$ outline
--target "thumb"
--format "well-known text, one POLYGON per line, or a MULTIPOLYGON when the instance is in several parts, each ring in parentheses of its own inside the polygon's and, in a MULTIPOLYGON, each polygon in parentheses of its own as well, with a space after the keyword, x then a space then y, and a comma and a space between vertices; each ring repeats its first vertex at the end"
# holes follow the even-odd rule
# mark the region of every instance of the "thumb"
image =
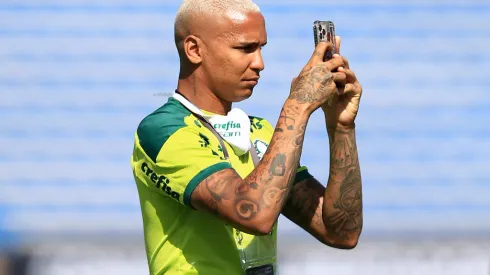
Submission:
POLYGON ((319 42, 316 47, 315 50, 312 55, 310 60, 309 60, 308 64, 313 65, 315 65, 324 61, 324 59, 323 61, 326 52, 331 50, 333 46, 332 43, 328 42, 319 42))
POLYGON ((292 79, 291 86, 295 86, 296 82, 298 77, 295 77, 292 79))
POLYGON ((341 39, 341 37, 339 36, 335 36, 335 43, 336 53, 340 55, 341 39))

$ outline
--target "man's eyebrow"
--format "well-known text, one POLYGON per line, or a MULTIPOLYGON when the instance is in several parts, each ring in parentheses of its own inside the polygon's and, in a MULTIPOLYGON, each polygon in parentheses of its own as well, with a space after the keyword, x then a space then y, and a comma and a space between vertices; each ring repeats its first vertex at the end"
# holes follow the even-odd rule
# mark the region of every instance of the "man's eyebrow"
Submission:
POLYGON ((240 41, 242 42, 237 42, 242 46, 258 45, 264 46, 268 43, 266 42, 262 43, 264 44, 259 44, 259 42, 257 41, 240 41))

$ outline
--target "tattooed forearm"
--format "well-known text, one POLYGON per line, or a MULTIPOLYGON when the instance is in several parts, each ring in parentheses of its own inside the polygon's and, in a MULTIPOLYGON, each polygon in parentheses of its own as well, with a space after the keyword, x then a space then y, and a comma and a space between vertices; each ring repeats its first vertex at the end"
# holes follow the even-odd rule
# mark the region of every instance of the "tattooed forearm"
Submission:
POLYGON ((236 226, 247 224, 256 227, 258 223, 263 233, 274 225, 285 203, 293 184, 303 145, 304 136, 309 115, 304 108, 299 108, 297 102, 287 101, 278 120, 275 132, 265 154, 255 169, 243 179, 232 169, 227 169, 214 173, 198 185, 192 196, 205 196, 205 199, 193 200, 197 208, 203 208, 223 218, 236 226))
POLYGON ((232 190, 229 188, 227 188, 229 183, 239 181, 240 177, 237 175, 228 176, 224 175, 224 171, 220 171, 208 177, 205 181, 205 186, 208 191, 211 195, 211 197, 216 203, 220 203, 224 200, 230 200, 233 196, 232 190))
POLYGON ((279 192, 277 197, 276 204, 277 205, 281 207, 285 204, 286 200, 290 193, 290 187, 291 187, 296 175, 296 169, 294 166, 293 169, 289 170, 288 175, 285 181, 287 184, 280 187, 280 192, 279 192))
POLYGON ((293 188, 292 193, 285 206, 283 213, 285 216, 305 229, 314 235, 319 236, 318 232, 320 232, 323 225, 322 216, 322 210, 321 206, 324 200, 323 195, 324 191, 322 187, 315 182, 307 180, 296 184, 293 188))
POLYGON ((245 220, 249 220, 255 217, 259 210, 259 205, 253 201, 249 201, 245 199, 242 199, 237 201, 236 206, 236 213, 241 219, 245 220))
POLYGON ((286 168, 286 155, 284 154, 277 154, 274 158, 271 165, 270 164, 269 172, 271 176, 284 176, 286 168))
MULTIPOLYGON (((292 108, 283 108, 280 115, 280 119, 282 119, 288 130, 294 130, 294 126, 295 120, 294 115, 297 115, 297 111, 292 108)), ((283 130, 282 127, 281 130, 283 130)))
POLYGON ((358 236, 362 228, 362 189, 360 168, 358 158, 358 154, 355 139, 355 129, 345 131, 339 130, 329 130, 331 152, 330 163, 330 177, 327 185, 324 206, 323 219, 328 233, 331 238, 346 240, 355 236, 358 236))
MULTIPOLYGON (((329 230, 328 231, 331 237, 343 239, 348 239, 352 233, 358 233, 362 228, 362 196, 360 183, 361 179, 357 169, 350 169, 344 181, 340 185, 337 196, 333 195, 332 200, 333 204, 324 219, 325 225, 329 230)), ((336 191, 332 191, 333 194, 336 191)))
MULTIPOLYGON (((250 174, 241 181, 223 184, 214 178, 214 183, 207 184, 210 189, 203 192, 196 192, 207 198, 194 198, 191 193, 191 203, 196 202, 197 206, 205 200, 212 200, 212 203, 207 203, 203 208, 209 205, 215 205, 218 212, 223 214, 228 221, 236 224, 252 226, 261 233, 271 228, 275 223, 289 195, 295 177, 303 146, 305 131, 308 120, 312 113, 338 92, 334 81, 334 77, 331 71, 343 65, 342 59, 336 57, 326 63, 320 61, 313 57, 292 84, 289 96, 282 109, 271 141, 260 162, 250 174), (234 191, 229 193, 228 189, 234 191)), ((233 169, 226 169, 228 174, 237 174, 233 169)))
POLYGON ((330 130, 329 135, 331 146, 331 154, 332 168, 339 169, 345 168, 356 164, 358 160, 357 159, 357 150, 355 138, 355 134, 353 130, 351 132, 347 131, 335 130, 330 130))
POLYGON ((292 143, 294 147, 299 147, 303 145, 306 128, 306 125, 301 125, 300 127, 300 131, 298 135, 293 139, 293 143, 292 143))

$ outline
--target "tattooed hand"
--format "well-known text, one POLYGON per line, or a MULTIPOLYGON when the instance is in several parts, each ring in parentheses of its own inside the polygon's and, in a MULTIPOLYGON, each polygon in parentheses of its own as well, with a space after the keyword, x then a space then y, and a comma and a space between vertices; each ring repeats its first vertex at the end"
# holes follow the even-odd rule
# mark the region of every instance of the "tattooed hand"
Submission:
POLYGON ((345 66, 344 61, 339 55, 323 63, 323 58, 326 51, 332 49, 332 43, 319 42, 311 58, 298 76, 292 82, 289 99, 293 99, 297 101, 297 103, 302 105, 306 104, 307 110, 312 112, 337 95, 338 91, 337 87, 335 83, 346 77, 343 73, 331 73, 335 70, 342 66, 345 66))
MULTIPOLYGON (((345 77, 344 81, 337 81, 338 95, 333 97, 322 106, 322 108, 325 113, 327 124, 327 128, 331 129, 333 128, 337 128, 338 125, 350 127, 353 126, 356 117, 359 109, 359 106, 362 93, 362 87, 353 71, 350 68, 348 60, 344 57, 342 57, 344 65, 339 67, 337 73, 334 73, 334 79, 336 74, 344 74, 335 77, 338 79, 345 77)), ((337 35, 336 39, 337 43, 337 53, 340 53, 340 45, 341 39, 337 35)))

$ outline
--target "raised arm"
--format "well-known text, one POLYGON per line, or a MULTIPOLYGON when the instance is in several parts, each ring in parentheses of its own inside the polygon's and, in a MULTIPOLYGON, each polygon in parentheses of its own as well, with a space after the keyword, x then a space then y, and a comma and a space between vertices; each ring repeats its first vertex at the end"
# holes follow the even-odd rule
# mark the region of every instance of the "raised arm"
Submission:
POLYGON ((197 209, 211 211, 239 229, 245 232, 258 235, 270 232, 282 208, 294 178, 298 162, 302 149, 303 138, 309 114, 306 110, 301 110, 302 106, 293 100, 288 100, 284 105, 273 137, 266 153, 256 168, 245 179, 241 179, 234 169, 227 169, 214 173, 198 185, 191 196, 191 205, 197 209), (296 112, 296 117, 292 118, 292 112, 296 112))
MULTIPOLYGON (((322 242, 332 247, 350 249, 357 245, 363 224, 362 197, 362 184, 356 139, 354 122, 358 112, 362 92, 362 88, 355 75, 349 68, 349 62, 344 58, 345 67, 339 68, 338 73, 345 74, 345 82, 339 85, 340 95, 322 106, 325 116, 329 142, 329 150, 330 158, 329 177, 326 188, 314 178, 305 180, 295 185, 291 195, 283 211, 284 215, 303 228, 322 242)), ((340 49, 340 38, 337 37, 338 44, 336 49, 340 49)))
POLYGON ((245 179, 241 179, 234 169, 227 169, 214 173, 199 184, 191 195, 191 203, 194 208, 216 214, 226 222, 247 233, 258 235, 268 234, 272 229, 289 195, 301 154, 304 136, 308 120, 312 112, 321 106, 333 95, 337 93, 333 70, 344 64, 343 58, 338 57, 327 62, 321 60, 325 51, 332 46, 325 43, 319 43, 311 59, 291 86, 291 92, 282 109, 270 144, 264 156, 257 166, 245 179))
POLYGON ((362 183, 354 129, 337 129, 329 129, 330 151, 330 175, 326 188, 314 178, 306 179, 296 184, 291 191, 291 195, 284 208, 283 213, 287 218, 297 224, 323 243, 332 247, 344 249, 351 249, 357 245, 363 224, 362 201, 362 183))

